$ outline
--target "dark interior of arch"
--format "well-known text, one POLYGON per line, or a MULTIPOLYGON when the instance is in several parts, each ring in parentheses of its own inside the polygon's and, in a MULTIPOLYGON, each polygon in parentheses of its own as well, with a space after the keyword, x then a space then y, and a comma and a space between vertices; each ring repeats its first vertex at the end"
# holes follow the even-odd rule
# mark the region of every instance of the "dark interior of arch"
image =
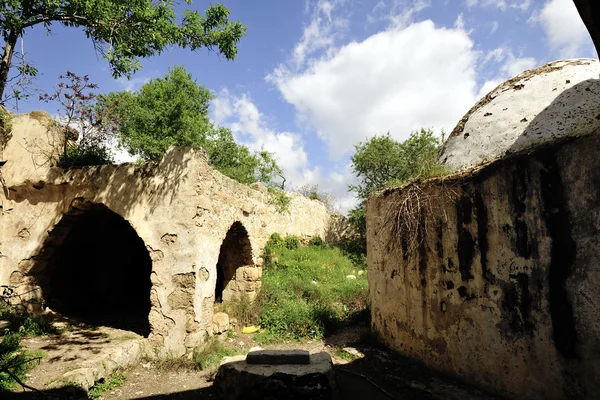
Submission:
POLYGON ((252 255, 251 246, 247 232, 243 225, 238 220, 232 224, 221 246, 217 266, 217 279, 215 291, 215 301, 219 302, 223 302, 223 293, 235 278, 236 271, 239 267, 252 264, 252 255))
POLYGON ((44 299, 52 310, 85 323, 108 326, 132 331, 147 337, 150 331, 148 317, 150 310, 150 299, 152 262, 144 243, 130 224, 120 216, 102 205, 95 204, 87 210, 65 215, 61 221, 50 234, 50 238, 59 236, 47 265, 43 272, 43 277, 40 283, 44 299))

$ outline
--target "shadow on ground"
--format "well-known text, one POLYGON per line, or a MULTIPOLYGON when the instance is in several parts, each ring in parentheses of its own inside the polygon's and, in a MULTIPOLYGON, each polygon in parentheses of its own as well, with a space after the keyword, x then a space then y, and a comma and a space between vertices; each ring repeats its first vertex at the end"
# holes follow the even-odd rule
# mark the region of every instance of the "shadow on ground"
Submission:
MULTIPOLYGON (((362 353, 363 357, 344 364, 335 365, 338 390, 338 399, 401 400, 501 400, 502 398, 488 393, 440 374, 413 360, 408 359, 385 348, 366 334, 368 328, 362 327, 352 331, 344 330, 325 339, 325 345, 333 351, 338 348, 350 346, 362 353)), ((41 394, 32 392, 0 394, 0 398, 20 400, 31 399, 87 399, 87 394, 82 391, 67 393, 48 389, 41 394)), ((131 398, 142 399, 217 399, 214 387, 210 386, 205 388, 181 391, 167 394, 138 396, 131 398)))

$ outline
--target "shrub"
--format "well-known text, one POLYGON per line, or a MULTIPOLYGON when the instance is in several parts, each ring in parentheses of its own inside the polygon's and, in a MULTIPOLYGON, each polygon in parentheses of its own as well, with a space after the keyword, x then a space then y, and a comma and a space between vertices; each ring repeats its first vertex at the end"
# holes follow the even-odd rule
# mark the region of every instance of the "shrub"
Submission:
POLYGON ((286 236, 286 237, 284 241, 285 242, 285 246, 288 250, 292 250, 296 249, 300 247, 300 241, 298 237, 293 235, 286 236))
POLYGON ((0 306, 0 320, 4 320, 10 322, 11 331, 16 332, 24 336, 43 336, 49 334, 57 333, 57 329, 52 326, 47 320, 40 316, 32 315, 25 312, 18 311, 14 308, 8 305, 0 306))
POLYGON ((321 247, 325 245, 324 241, 323 240, 320 236, 315 236, 311 238, 309 242, 309 246, 321 247))
POLYGON ((60 156, 57 165, 62 168, 65 169, 76 167, 95 165, 102 165, 114 163, 113 157, 108 149, 103 144, 97 143, 81 143, 73 147, 67 149, 67 151, 60 156))
POLYGON ((346 256, 358 267, 362 268, 366 268, 367 264, 366 255, 366 240, 363 236, 359 238, 340 241, 336 246, 340 248, 345 256, 346 256))

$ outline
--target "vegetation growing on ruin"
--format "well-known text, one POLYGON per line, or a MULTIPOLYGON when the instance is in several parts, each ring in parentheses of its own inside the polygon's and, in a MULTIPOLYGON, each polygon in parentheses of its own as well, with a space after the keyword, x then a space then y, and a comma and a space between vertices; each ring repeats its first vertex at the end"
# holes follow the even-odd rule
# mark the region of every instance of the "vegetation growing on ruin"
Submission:
POLYGON ((210 103, 215 94, 196 82, 183 66, 175 66, 164 77, 151 80, 143 85, 138 91, 113 92, 101 97, 98 108, 102 110, 101 114, 117 116, 115 123, 111 125, 112 132, 122 145, 130 154, 138 156, 145 161, 160 161, 170 146, 201 147, 207 151, 210 164, 226 176, 245 184, 260 182, 274 186, 273 180, 280 175, 281 171, 271 153, 264 151, 252 151, 246 146, 237 143, 231 130, 224 127, 215 126, 209 116, 210 103))
POLYGON ((365 207, 366 201, 369 195, 388 186, 400 186, 416 180, 421 180, 449 173, 438 160, 438 154, 444 139, 444 132, 441 138, 435 135, 432 130, 422 129, 418 131, 412 132, 408 139, 402 142, 394 140, 389 133, 373 137, 366 141, 355 145, 355 152, 351 158, 353 171, 358 180, 356 184, 349 186, 349 190, 355 192, 360 202, 358 206, 349 213, 350 222, 364 235, 366 230, 365 207))
POLYGON ((289 205, 291 202, 291 197, 283 190, 273 187, 268 187, 268 196, 269 194, 268 200, 269 204, 274 205, 278 213, 285 213, 289 212, 289 205))
POLYGON ((267 342, 286 340, 320 339, 325 334, 349 321, 367 307, 368 286, 365 272, 360 274, 361 268, 356 265, 338 248, 325 245, 322 240, 313 239, 310 246, 301 246, 295 237, 282 238, 275 233, 265 247, 265 262, 262 280, 262 289, 257 301, 259 305, 260 313, 258 322, 263 329, 255 338, 260 341, 267 342))
POLYGON ((11 137, 12 125, 12 117, 8 111, 4 107, 0 106, 0 149, 2 149, 11 137))
POLYGON ((312 200, 317 200, 321 202, 330 212, 334 211, 335 197, 330 193, 321 190, 317 184, 310 185, 306 184, 296 189, 296 192, 312 200))

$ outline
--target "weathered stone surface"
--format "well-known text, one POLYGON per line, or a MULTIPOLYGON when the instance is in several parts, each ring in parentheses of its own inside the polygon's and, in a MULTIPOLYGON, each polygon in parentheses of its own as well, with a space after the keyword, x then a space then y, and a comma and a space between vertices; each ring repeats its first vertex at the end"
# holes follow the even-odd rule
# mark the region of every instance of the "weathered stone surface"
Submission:
POLYGON ((500 85, 485 96, 466 114, 453 131, 444 145, 440 159, 449 170, 462 170, 491 162, 512 155, 527 152, 544 145, 548 145, 570 138, 582 136, 598 131, 600 127, 600 104, 597 100, 600 95, 599 64, 597 60, 587 59, 557 61, 522 73, 516 77, 500 85))
MULTIPOLYGON (((564 143, 558 143, 529 154, 499 161, 485 168, 421 184, 417 192, 412 185, 370 197, 367 203, 367 246, 372 325, 387 345, 444 372, 503 393, 511 399, 594 399, 600 391, 600 315, 596 306, 600 303, 600 237, 600 135, 592 134, 564 143), (409 214, 400 212, 398 205, 408 201, 425 203, 421 213, 409 214), (392 220, 412 224, 413 229, 392 229, 392 220)), ((590 108, 600 104, 596 98, 590 108)))
MULTIPOLYGON (((290 192, 289 213, 278 213, 259 184, 254 189, 231 180, 211 168, 204 150, 171 148, 158 164, 86 167, 67 171, 52 166, 52 160, 57 150, 47 138, 55 138, 55 131, 49 133, 45 118, 32 119, 26 115, 17 115, 14 119, 12 138, 8 141, 0 158, 8 161, 0 169, 7 189, 0 194, 4 211, 0 216, 0 285, 12 284, 25 299, 39 302, 42 296, 52 296, 52 290, 42 291, 41 287, 52 275, 52 265, 58 264, 56 250, 66 246, 74 225, 85 219, 91 211, 102 207, 123 218, 143 243, 151 262, 148 296, 151 304, 149 341, 164 347, 165 354, 179 355, 195 345, 194 341, 212 331, 212 304, 216 296, 217 269, 221 255, 221 248, 228 234, 235 230, 234 239, 226 250, 231 271, 225 280, 230 286, 223 289, 223 301, 246 296, 252 300, 260 289, 261 252, 271 233, 292 234, 302 237, 325 236, 330 229, 330 216, 323 204, 290 192)), ((110 298, 111 285, 105 285, 105 298, 110 298)), ((112 254, 111 248, 101 248, 102 255, 112 254)), ((94 287, 94 278, 90 275, 89 287, 94 287)))
POLYGON ((270 365, 293 364, 310 364, 310 353, 305 350, 254 350, 247 353, 246 362, 249 364, 266 364, 270 365))
POLYGON ((311 364, 297 365, 290 364, 280 365, 248 364, 245 356, 226 357, 219 368, 214 384, 221 399, 231 400, 242 399, 254 400, 265 399, 336 399, 336 384, 331 357, 327 353, 323 352, 311 355, 311 364))
POLYGON ((224 313, 220 312, 222 313, 216 313, 214 314, 212 319, 213 323, 213 333, 218 334, 224 333, 225 332, 229 329, 229 325, 230 323, 228 314, 224 313))

